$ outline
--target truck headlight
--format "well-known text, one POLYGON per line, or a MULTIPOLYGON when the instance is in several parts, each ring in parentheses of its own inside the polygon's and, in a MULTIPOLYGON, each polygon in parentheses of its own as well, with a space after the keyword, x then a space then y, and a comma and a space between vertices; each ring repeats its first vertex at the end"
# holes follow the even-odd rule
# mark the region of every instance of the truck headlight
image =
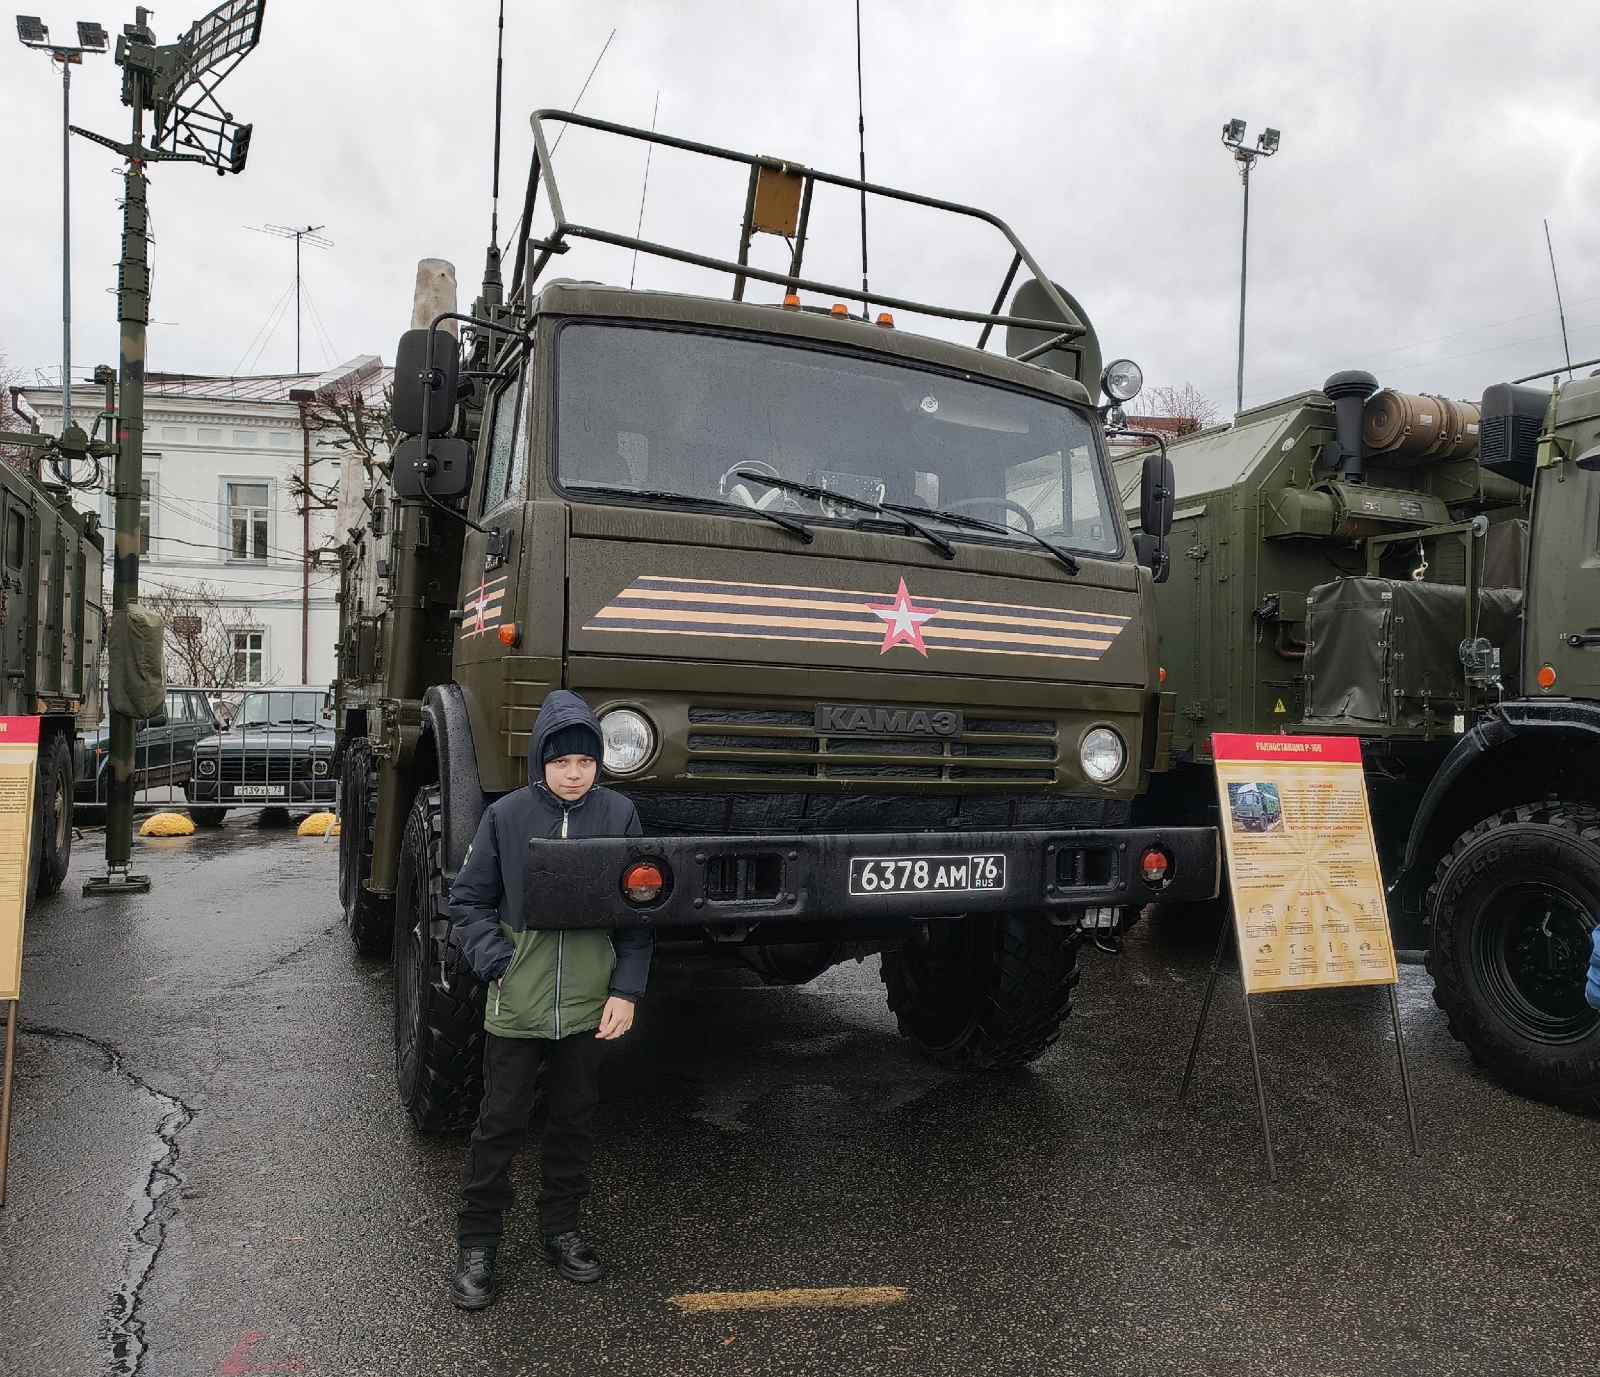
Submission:
POLYGON ((215 774, 217 769, 217 764, 215 758, 203 757, 197 760, 196 767, 199 774, 206 776, 211 776, 215 774))
POLYGON ((1101 784, 1112 782, 1122 772, 1126 759, 1125 745, 1120 735, 1110 728, 1096 727, 1085 734, 1080 743, 1080 763, 1086 778, 1101 784))
POLYGON ((603 763, 606 770, 615 775, 626 775, 637 771, 650 759, 655 746, 654 731, 647 719, 640 713, 631 709, 619 708, 606 713, 600 719, 603 748, 603 763))
POLYGON ((1113 402, 1124 404, 1132 401, 1142 391, 1143 377, 1141 368, 1131 360, 1118 358, 1105 367, 1101 382, 1103 391, 1113 402))

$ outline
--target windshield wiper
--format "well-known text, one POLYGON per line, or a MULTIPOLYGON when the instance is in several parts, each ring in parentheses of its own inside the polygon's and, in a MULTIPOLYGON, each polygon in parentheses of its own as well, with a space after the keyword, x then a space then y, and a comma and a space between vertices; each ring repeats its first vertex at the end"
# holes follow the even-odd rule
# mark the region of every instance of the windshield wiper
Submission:
POLYGON ((887 519, 922 537, 935 547, 947 559, 955 559, 955 547, 946 539, 914 519, 901 508, 854 497, 815 485, 740 469, 735 471, 735 476, 793 493, 821 503, 825 501, 862 511, 887 519))
POLYGON ((666 490, 619 488, 569 483, 565 485, 569 491, 595 493, 687 505, 699 505, 740 513, 749 513, 765 519, 797 536, 808 545, 814 540, 813 532, 800 521, 786 515, 715 498, 697 496, 666 490))
MULTIPOLYGON (((1032 540, 1056 558, 1070 574, 1077 575, 1080 571, 1080 564, 1076 557, 1034 532, 1021 530, 965 514, 933 509, 909 509, 926 514, 955 526, 987 531, 1014 537, 1023 536, 1032 540)), ((884 504, 886 510, 903 513, 907 509, 894 504, 884 504)))

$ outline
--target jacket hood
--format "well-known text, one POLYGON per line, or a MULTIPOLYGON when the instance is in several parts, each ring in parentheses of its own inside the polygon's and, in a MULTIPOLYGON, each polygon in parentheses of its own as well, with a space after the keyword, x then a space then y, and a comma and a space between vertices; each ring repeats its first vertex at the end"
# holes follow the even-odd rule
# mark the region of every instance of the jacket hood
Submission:
POLYGON ((536 789, 543 784, 543 770, 542 761, 544 744, 550 735, 564 728, 576 725, 587 725, 603 743, 600 724, 592 709, 578 694, 567 690, 556 690, 547 695, 534 724, 528 757, 529 787, 536 789))

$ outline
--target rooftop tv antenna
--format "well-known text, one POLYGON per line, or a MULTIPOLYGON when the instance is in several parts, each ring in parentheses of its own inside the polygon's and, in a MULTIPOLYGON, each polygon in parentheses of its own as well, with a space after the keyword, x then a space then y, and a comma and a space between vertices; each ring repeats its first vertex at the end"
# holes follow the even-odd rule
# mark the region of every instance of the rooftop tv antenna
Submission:
MULTIPOLYGON (((132 110, 130 138, 124 143, 73 125, 71 130, 125 158, 122 243, 117 294, 121 347, 114 472, 115 526, 112 647, 126 646, 130 604, 137 603, 144 427, 144 374, 150 297, 146 163, 195 162, 221 174, 243 172, 253 126, 237 123, 215 95, 222 81, 259 43, 266 0, 224 0, 173 43, 159 46, 149 23, 151 10, 141 5, 116 40, 114 60, 123 70, 122 101, 132 110), (152 114, 149 143, 145 143, 145 112, 152 114)), ((150 877, 130 872, 135 717, 118 709, 115 695, 112 702, 105 874, 85 882, 85 896, 149 891, 150 877)))
POLYGON ((318 233, 325 225, 294 227, 275 224, 269 224, 264 226, 247 226, 251 230, 285 239, 292 239, 295 244, 295 373, 301 373, 302 286, 301 257, 301 241, 315 248, 326 249, 333 247, 332 241, 318 233))

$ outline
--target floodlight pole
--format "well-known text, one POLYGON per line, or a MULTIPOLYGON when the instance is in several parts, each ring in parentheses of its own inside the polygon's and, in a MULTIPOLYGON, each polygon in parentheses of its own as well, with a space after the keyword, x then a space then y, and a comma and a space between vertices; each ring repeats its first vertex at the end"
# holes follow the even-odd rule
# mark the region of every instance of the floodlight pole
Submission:
POLYGON ((1247 274, 1248 230, 1250 175, 1255 159, 1245 150, 1240 149, 1235 154, 1241 165, 1241 175, 1243 186, 1243 211, 1241 243, 1240 298, 1238 337, 1236 404, 1236 415, 1243 411, 1243 385, 1247 274))
POLYGON ((63 82, 63 125, 62 140, 63 162, 62 257, 63 331, 62 416, 62 435, 72 423, 71 398, 71 288, 70 263, 70 60, 61 62, 63 82))

